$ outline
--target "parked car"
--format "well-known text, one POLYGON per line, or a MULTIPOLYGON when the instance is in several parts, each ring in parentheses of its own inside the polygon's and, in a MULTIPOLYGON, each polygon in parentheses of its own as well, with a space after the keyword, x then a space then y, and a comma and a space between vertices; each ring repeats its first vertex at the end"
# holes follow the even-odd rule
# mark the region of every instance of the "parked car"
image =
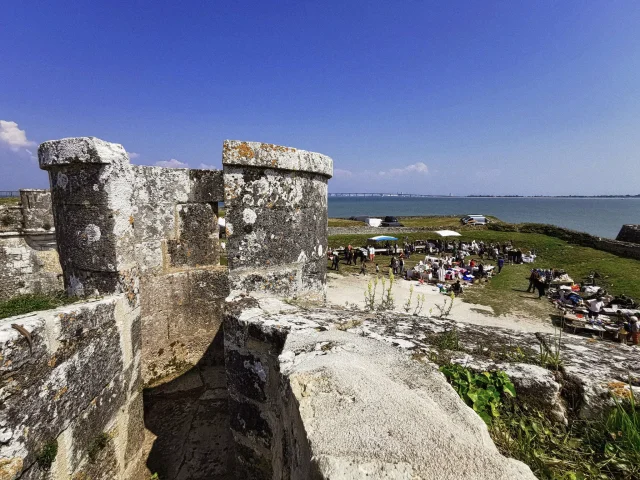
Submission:
POLYGON ((383 227, 403 227, 404 225, 398 221, 397 217, 390 216, 386 216, 382 222, 381 225, 383 227))
POLYGON ((461 217, 461 222, 465 225, 485 225, 490 222, 489 221, 485 216, 481 215, 467 215, 462 218, 461 217))

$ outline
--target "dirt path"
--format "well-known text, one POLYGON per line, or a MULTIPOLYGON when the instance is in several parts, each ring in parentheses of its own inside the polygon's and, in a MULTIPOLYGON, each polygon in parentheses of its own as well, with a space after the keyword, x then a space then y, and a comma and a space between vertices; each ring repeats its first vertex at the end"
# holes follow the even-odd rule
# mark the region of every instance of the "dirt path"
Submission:
MULTIPOLYGON (((546 321, 524 315, 507 315, 495 316, 493 310, 489 307, 456 300, 448 318, 460 322, 489 326, 495 326, 528 332, 543 332, 554 333, 554 328, 550 320, 546 321)), ((360 308, 364 308, 364 295, 369 281, 374 276, 342 275, 329 272, 328 277, 327 299, 330 304, 343 306, 355 304, 360 308)), ((413 296, 410 313, 413 313, 419 295, 425 294, 425 302, 420 315, 428 317, 430 309, 432 316, 438 315, 439 311, 436 305, 442 306, 445 300, 450 300, 447 296, 440 294, 435 286, 427 285, 421 285, 416 281, 401 280, 396 281, 392 291, 395 299, 395 311, 405 313, 404 306, 410 295, 410 285, 414 286, 413 296)), ((377 291, 377 299, 381 294, 381 285, 379 284, 377 291)))

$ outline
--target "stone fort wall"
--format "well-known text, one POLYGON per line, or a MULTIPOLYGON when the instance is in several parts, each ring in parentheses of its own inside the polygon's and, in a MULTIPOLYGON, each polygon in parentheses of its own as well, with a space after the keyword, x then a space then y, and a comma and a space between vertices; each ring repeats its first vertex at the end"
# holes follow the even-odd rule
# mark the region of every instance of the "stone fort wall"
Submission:
POLYGON ((324 297, 326 281, 326 187, 333 170, 330 157, 271 144, 228 141, 223 146, 223 172, 132 166, 123 147, 94 138, 74 138, 44 143, 39 148, 40 166, 49 172, 57 240, 66 290, 80 301, 60 309, 14 317, 0 322, 0 400, 0 478, 15 480, 149 479, 155 473, 165 480, 359 478, 459 478, 461 468, 470 478, 534 479, 527 466, 499 455, 482 420, 461 401, 434 366, 416 362, 389 344, 338 328, 353 314, 306 307, 324 297), (217 221, 218 203, 224 200, 227 217, 227 251, 229 269, 221 265, 217 221))
POLYGON ((62 273, 56 248, 54 226, 51 205, 51 193, 45 190, 24 189, 20 191, 20 204, 0 206, 0 302, 19 294, 38 293, 48 293, 62 290, 62 273))
MULTIPOLYGON (((41 478, 142 478, 157 472, 161 478, 222 478, 230 473, 231 445, 222 325, 225 300, 230 291, 228 267, 220 265, 218 203, 225 200, 225 190, 234 198, 225 206, 232 220, 228 240, 232 252, 242 252, 234 267, 249 266, 233 278, 249 290, 276 291, 288 297, 315 290, 322 296, 325 282, 324 253, 326 249, 326 182, 330 173, 330 158, 319 181, 310 169, 246 166, 250 178, 269 177, 277 208, 257 206, 245 191, 239 200, 232 195, 244 167, 225 157, 225 172, 133 166, 122 146, 93 138, 73 138, 43 143, 39 150, 40 167, 49 172, 55 229, 64 286, 70 295, 95 298, 62 309, 6 319, 0 323, 0 363, 3 369, 2 399, 11 407, 0 412, 3 435, 0 450, 0 478, 22 479, 41 478), (287 214, 297 226, 296 234, 307 230, 319 232, 308 252, 297 251, 296 258, 272 253, 285 236, 286 228, 263 239, 272 272, 279 272, 277 289, 255 276, 266 253, 255 248, 253 229, 234 220, 249 207, 268 220, 256 219, 256 227, 264 229, 278 220, 269 216, 287 214), (285 186, 308 179, 324 198, 318 215, 295 216, 301 205, 288 206, 289 197, 277 189, 280 179, 285 186), (19 394, 29 388, 50 392, 38 402, 28 402, 28 416, 17 415, 25 402, 19 394), (52 465, 42 465, 42 456, 55 444, 58 450, 52 465), (303 225, 311 217, 316 223, 303 225), (38 428, 38 436, 27 433, 38 428)), ((232 149, 244 142, 227 142, 225 152, 232 149)), ((277 147, 257 144, 252 151, 277 147)))

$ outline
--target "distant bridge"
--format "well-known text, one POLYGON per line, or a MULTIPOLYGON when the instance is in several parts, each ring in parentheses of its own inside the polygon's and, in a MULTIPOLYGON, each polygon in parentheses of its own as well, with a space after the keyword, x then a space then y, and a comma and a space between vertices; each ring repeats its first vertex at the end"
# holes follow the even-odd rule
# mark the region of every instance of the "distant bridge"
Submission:
POLYGON ((339 193, 328 193, 328 197, 444 197, 441 195, 427 195, 423 194, 401 193, 339 193))
POLYGON ((18 197, 20 196, 20 192, 18 191, 0 191, 0 197, 18 197))

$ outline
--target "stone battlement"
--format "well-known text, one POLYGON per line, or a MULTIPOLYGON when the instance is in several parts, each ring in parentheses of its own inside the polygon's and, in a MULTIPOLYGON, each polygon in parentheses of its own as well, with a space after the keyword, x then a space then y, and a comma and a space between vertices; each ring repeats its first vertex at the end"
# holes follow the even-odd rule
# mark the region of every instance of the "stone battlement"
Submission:
POLYGON ((57 254, 51 200, 51 194, 48 190, 32 189, 20 189, 20 204, 0 206, 0 300, 5 300, 19 294, 56 292, 62 289, 62 272, 57 254))

